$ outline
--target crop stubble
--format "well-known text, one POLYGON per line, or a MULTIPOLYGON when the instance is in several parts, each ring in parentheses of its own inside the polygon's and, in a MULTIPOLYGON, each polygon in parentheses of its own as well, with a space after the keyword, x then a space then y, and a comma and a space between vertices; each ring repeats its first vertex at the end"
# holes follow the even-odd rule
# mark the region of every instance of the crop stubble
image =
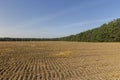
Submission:
POLYGON ((120 43, 94 43, 74 42, 0 42, 0 80, 120 80, 120 43))

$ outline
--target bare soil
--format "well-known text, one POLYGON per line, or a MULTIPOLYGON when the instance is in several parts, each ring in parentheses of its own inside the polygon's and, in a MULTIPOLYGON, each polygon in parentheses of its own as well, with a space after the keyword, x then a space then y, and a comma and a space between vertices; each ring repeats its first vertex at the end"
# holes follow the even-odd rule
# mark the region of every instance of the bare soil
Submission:
POLYGON ((0 80, 120 80, 120 43, 95 43, 75 42, 0 42, 0 80))

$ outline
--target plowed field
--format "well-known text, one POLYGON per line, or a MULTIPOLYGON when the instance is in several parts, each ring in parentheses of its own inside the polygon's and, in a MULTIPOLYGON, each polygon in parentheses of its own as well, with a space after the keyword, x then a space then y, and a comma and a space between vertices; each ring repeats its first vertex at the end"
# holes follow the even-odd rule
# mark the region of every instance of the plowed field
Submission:
POLYGON ((93 43, 73 42, 0 42, 0 80, 120 80, 120 43, 93 43))

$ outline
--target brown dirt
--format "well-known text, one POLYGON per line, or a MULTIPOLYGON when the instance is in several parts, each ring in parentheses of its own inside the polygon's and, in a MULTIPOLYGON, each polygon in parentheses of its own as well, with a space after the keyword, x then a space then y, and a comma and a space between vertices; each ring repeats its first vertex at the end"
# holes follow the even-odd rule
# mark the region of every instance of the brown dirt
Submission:
POLYGON ((120 43, 94 43, 74 42, 0 42, 0 80, 120 80, 120 43))

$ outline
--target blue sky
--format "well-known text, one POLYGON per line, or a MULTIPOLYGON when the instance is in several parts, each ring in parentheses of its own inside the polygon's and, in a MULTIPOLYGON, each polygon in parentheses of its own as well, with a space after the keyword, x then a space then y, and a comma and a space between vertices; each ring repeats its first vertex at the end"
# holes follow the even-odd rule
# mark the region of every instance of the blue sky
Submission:
POLYGON ((27 37, 44 38, 48 37, 49 38, 56 37, 60 37, 69 35, 79 33, 83 31, 97 27, 98 27, 104 23, 106 23, 112 20, 120 17, 120 0, 0 0, 0 37, 27 37))

